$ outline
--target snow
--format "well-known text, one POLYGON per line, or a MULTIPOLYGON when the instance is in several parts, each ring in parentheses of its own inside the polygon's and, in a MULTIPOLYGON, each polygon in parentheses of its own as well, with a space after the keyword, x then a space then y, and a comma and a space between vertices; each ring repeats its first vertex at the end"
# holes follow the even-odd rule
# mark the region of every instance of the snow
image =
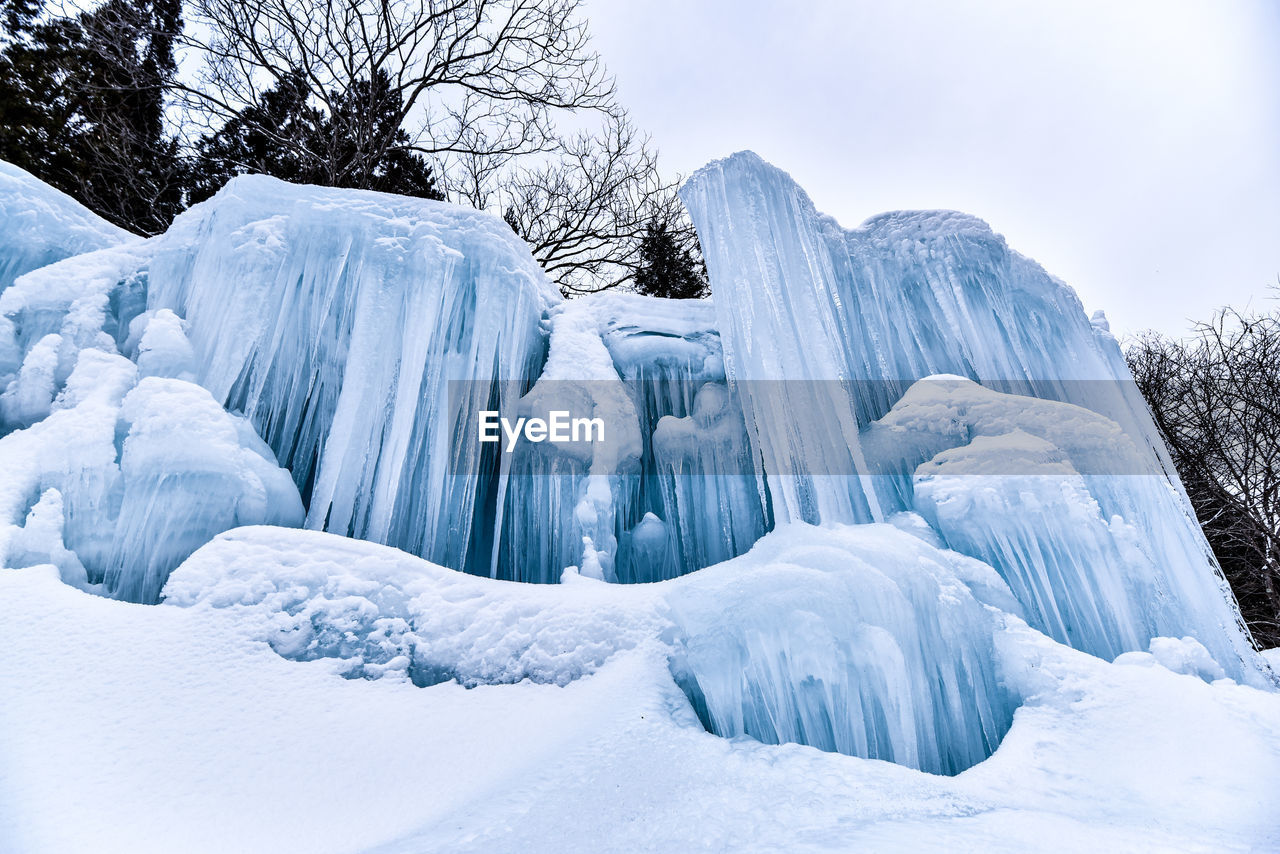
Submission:
POLYGON ((849 231, 819 213, 786 174, 744 153, 704 168, 683 189, 706 252, 715 300, 690 303, 614 294, 563 302, 523 245, 498 218, 441 203, 241 177, 146 242, 115 233, 27 175, 0 170, 0 213, 56 238, 50 255, 30 232, 0 258, 16 276, 0 296, 0 690, 0 849, 51 851, 1052 850, 1264 850, 1280 848, 1280 824, 1268 795, 1280 781, 1280 697, 1266 656, 1256 655, 1103 317, 1086 318, 1073 294, 975 218, 947 211, 887 213, 849 231), (606 441, 474 443, 479 410, 529 418, 564 410, 606 423, 606 441))
POLYGON ((301 524, 302 506, 295 486, 244 420, 225 412, 205 389, 183 380, 150 377, 138 381, 136 365, 121 356, 85 348, 47 418, 0 438, 0 468, 6 475, 0 486, 0 566, 17 567, 48 563, 58 566, 66 582, 134 601, 155 602, 169 571, 216 533, 246 523, 301 524))
POLYGON ((71 256, 136 240, 134 235, 103 220, 70 197, 39 180, 29 173, 4 161, 0 161, 0 292, 6 289, 22 274, 71 256))
POLYGON ((165 590, 165 605, 230 609, 241 615, 241 623, 282 655, 296 659, 337 658, 347 676, 406 679, 422 686, 452 679, 469 686, 530 681, 564 685, 595 669, 618 650, 633 648, 655 634, 650 590, 584 581, 566 598, 560 586, 519 584, 481 578, 444 568, 394 549, 317 532, 244 527, 217 536, 173 573, 165 590))
MULTIPOLYGON (((1219 680, 1213 684, 1163 668, 1114 665, 1060 646, 1010 617, 995 629, 996 651, 1009 683, 1027 698, 994 756, 953 778, 800 746, 718 738, 702 729, 672 677, 661 649, 644 645, 612 655, 598 669, 562 686, 527 681, 466 689, 451 681, 420 689, 395 679, 343 680, 327 661, 287 662, 261 643, 252 609, 139 606, 88 596, 59 582, 47 567, 0 573, 1 628, 0 684, 17 687, 1 706, 0 839, 14 851, 518 852, 724 850, 1190 851, 1271 850, 1280 844, 1280 826, 1270 794, 1280 782, 1280 695, 1219 680)), ((388 550, 313 533, 280 531, 281 538, 313 538, 310 551, 280 547, 278 554, 304 565, 341 543, 339 567, 361 549, 377 563, 388 550)), ((591 582, 536 588, 461 578, 516 593, 543 591, 586 608, 599 589, 640 596, 650 585, 618 587, 591 582)))
POLYGON ((28 426, 44 414, 76 364, 80 351, 89 349, 116 354, 131 322, 145 307, 145 291, 135 273, 145 257, 142 244, 135 243, 77 255, 26 273, 0 294, 0 384, 7 387, 0 399, 0 435, 16 427, 28 426))

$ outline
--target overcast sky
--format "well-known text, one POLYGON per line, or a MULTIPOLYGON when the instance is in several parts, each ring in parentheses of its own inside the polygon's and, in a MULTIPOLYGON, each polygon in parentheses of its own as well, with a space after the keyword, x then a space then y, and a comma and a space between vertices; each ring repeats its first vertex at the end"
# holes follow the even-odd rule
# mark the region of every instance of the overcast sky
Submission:
POLYGON ((793 175, 822 209, 850 227, 881 211, 902 208, 954 208, 981 216, 1018 249, 1073 285, 1088 310, 1105 309, 1117 334, 1151 327, 1178 334, 1225 302, 1275 308, 1267 291, 1280 273, 1280 3, 1275 0, 905 0, 789 2, 754 0, 587 0, 597 47, 618 79, 621 99, 656 142, 666 169, 688 174, 707 161, 748 147, 793 175))

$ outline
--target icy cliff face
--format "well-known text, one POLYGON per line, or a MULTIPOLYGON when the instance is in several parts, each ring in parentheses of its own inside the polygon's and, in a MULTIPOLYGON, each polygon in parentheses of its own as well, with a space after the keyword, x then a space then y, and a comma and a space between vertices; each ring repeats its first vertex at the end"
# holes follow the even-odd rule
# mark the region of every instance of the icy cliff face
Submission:
POLYGON ((1140 397, 1125 394, 1118 381, 1129 378, 1113 339, 1090 323, 1072 290, 1014 251, 979 218, 949 211, 909 211, 884 214, 848 231, 817 211, 804 191, 786 174, 748 151, 703 167, 680 191, 699 232, 711 279, 730 377, 742 381, 786 380, 778 395, 748 401, 748 421, 767 470, 795 474, 771 481, 780 518, 813 521, 867 521, 880 515, 873 492, 855 480, 824 475, 866 470, 855 430, 884 414, 915 380, 935 374, 957 374, 985 382, 1022 382, 1034 396, 1075 402, 1118 420, 1125 429, 1155 445, 1140 397), (807 450, 822 429, 844 438, 807 450), (808 413, 802 425, 794 413, 808 413))
POLYGON ((91 251, 21 275, 0 298, 0 549, 4 567, 53 564, 70 584, 125 599, 236 610, 255 634, 289 659, 337 658, 345 675, 416 683, 574 682, 625 650, 659 656, 686 717, 718 735, 803 744, 949 774, 993 752, 1023 699, 1000 648, 1030 634, 1021 620, 1061 643, 1129 664, 1265 683, 1232 606, 1104 321, 1088 322, 1071 292, 971 217, 940 212, 889 214, 848 232, 818 213, 790 179, 750 154, 703 169, 684 190, 705 248, 716 301, 691 303, 609 294, 564 303, 500 219, 438 203, 242 177, 156 238, 91 251), (604 441, 481 443, 476 434, 481 410, 530 419, 564 411, 606 424, 604 441))
POLYGON ((136 236, 103 220, 70 197, 15 166, 0 160, 0 292, 24 273, 77 254, 137 240, 136 236))
POLYGON ((548 358, 535 387, 519 402, 515 415, 545 418, 555 409, 601 418, 609 431, 605 442, 519 445, 505 474, 497 524, 500 534, 493 572, 497 578, 555 583, 567 565, 588 576, 626 583, 666 580, 741 554, 769 528, 762 478, 753 473, 741 411, 728 397, 719 339, 711 305, 610 293, 574 300, 554 310, 548 358))
POLYGON ((149 264, 148 307, 172 309, 189 323, 198 378, 228 409, 244 413, 294 477, 308 506, 308 526, 399 546, 454 568, 489 572, 498 461, 458 436, 475 431, 476 412, 512 400, 537 374, 545 349, 541 318, 560 298, 507 224, 493 216, 440 203, 375 193, 294 186, 261 175, 236 178, 209 201, 186 212, 156 244, 149 264), (464 383, 466 399, 449 402, 450 382, 464 383))
POLYGON ((980 219, 949 212, 904 212, 882 215, 848 231, 820 213, 789 176, 748 152, 706 166, 681 189, 701 238, 716 301, 729 379, 744 383, 783 379, 772 394, 743 395, 750 438, 763 459, 775 510, 783 520, 863 521, 906 510, 920 511, 946 545, 989 562, 1003 574, 1036 626, 1065 642, 1104 657, 1144 648, 1156 635, 1191 635, 1206 645, 1235 678, 1256 678, 1256 661, 1229 596, 1148 415, 1104 323, 1091 323, 1070 289, 1006 246, 980 219), (960 375, 940 382, 912 384, 934 374, 960 375), (1017 390, 1018 396, 987 391, 974 383, 1017 390))

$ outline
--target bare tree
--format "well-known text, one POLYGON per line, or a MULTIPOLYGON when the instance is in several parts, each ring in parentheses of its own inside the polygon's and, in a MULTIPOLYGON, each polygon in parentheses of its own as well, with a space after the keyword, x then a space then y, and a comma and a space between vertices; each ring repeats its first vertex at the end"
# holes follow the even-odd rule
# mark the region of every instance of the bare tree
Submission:
POLYGON ((1251 314, 1225 309, 1197 328, 1194 339, 1179 342, 1150 333, 1137 339, 1127 350, 1128 363, 1163 435, 1180 476, 1257 641, 1264 646, 1280 646, 1280 314, 1251 314))
MULTIPOLYGON (((627 282, 639 264, 637 249, 647 223, 660 220, 686 242, 697 242, 671 185, 658 179, 656 154, 615 102, 613 85, 598 55, 592 51, 578 0, 259 0, 193 0, 185 49, 202 57, 200 76, 180 86, 207 142, 231 124, 305 179, 336 186, 366 186, 393 158, 426 157, 440 167, 446 196, 500 213, 531 246, 535 257, 567 294, 599 290, 627 282), (558 124, 571 116, 574 125, 599 128, 564 135, 558 124), (280 105, 298 100, 280 122, 280 105)), ((224 168, 204 183, 218 184, 224 168)))
MULTIPOLYGON (((586 25, 577 0, 192 0, 184 49, 202 59, 200 76, 180 86, 194 114, 212 132, 285 80, 296 79, 325 114, 346 113, 345 136, 359 140, 363 159, 378 160, 392 147, 442 160, 483 157, 498 160, 555 148, 555 114, 583 110, 607 112, 614 108, 613 87, 597 54, 590 50, 586 25), (407 131, 399 139, 388 128, 407 131)), ((334 157, 330 166, 339 185, 341 170, 370 170, 369 164, 334 157)), ((282 134, 276 142, 285 147, 298 145, 299 136, 282 134)), ((326 151, 308 150, 307 158, 324 158, 326 151)))
POLYGON ((598 132, 581 132, 564 140, 557 152, 535 164, 510 169, 501 159, 478 157, 466 159, 462 187, 466 199, 476 207, 500 209, 512 228, 530 245, 534 257, 567 295, 598 291, 620 285, 632 279, 642 262, 639 247, 649 225, 655 221, 665 224, 684 245, 696 245, 696 237, 676 193, 676 184, 659 179, 656 152, 623 116, 611 113, 598 132))

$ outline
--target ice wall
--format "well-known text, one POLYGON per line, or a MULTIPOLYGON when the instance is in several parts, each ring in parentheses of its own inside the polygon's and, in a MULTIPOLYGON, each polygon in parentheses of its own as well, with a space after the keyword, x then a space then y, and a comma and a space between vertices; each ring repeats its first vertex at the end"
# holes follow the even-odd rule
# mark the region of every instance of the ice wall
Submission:
POLYGON ((827 475, 865 471, 854 428, 882 416, 916 379, 936 374, 958 374, 985 382, 1019 383, 1036 396, 1075 402, 1107 415, 1155 448, 1160 448, 1140 398, 1117 381, 1128 376, 1113 338, 1090 323, 1071 289, 1010 248, 981 219, 950 211, 905 211, 880 215, 849 231, 818 210, 790 176, 747 151, 703 167, 680 191, 698 229, 713 288, 730 377, 738 381, 786 380, 776 395, 751 395, 748 416, 767 471, 793 473, 792 477, 771 479, 779 515, 813 521, 864 521, 877 515, 873 491, 853 480, 827 475))
POLYGON ((921 511, 949 546, 989 561, 1000 570, 1040 628, 1084 650, 1106 656, 1144 648, 1156 634, 1195 637, 1237 678, 1256 679, 1259 670, 1234 606, 1139 394, 1105 325, 1090 323, 1073 293, 972 216, 939 210, 881 214, 850 231, 820 213, 789 176, 747 151, 709 165, 694 175, 680 191, 699 231, 715 298, 729 379, 750 391, 766 380, 784 380, 763 392, 742 394, 751 440, 762 458, 775 511, 782 520, 860 521, 910 509, 921 511), (915 381, 934 374, 959 375, 964 380, 913 388, 915 381), (970 381, 1017 392, 994 401, 970 381), (981 476, 993 460, 1006 467, 984 480, 981 476))
POLYGON ((12 164, 0 160, 0 292, 24 273, 71 256, 136 240, 136 236, 103 220, 73 199, 12 164))
POLYGON ((542 315, 560 299, 523 244, 498 217, 446 204, 377 193, 290 185, 261 175, 236 178, 210 200, 185 212, 155 244, 149 264, 148 307, 171 309, 188 322, 199 382, 229 409, 244 413, 294 477, 308 505, 307 526, 399 546, 451 567, 489 572, 498 473, 496 457, 475 458, 486 450, 461 438, 475 430, 476 412, 519 395, 538 372, 545 350, 542 315), (450 401, 450 384, 458 382, 470 399, 450 401))
POLYGON ((504 471, 497 525, 500 532, 492 573, 496 578, 555 583, 566 566, 609 581, 646 582, 671 578, 741 554, 770 527, 761 478, 751 465, 741 410, 726 392, 724 366, 710 305, 608 293, 572 300, 552 312, 549 356, 537 383, 521 401, 513 416, 546 418, 555 410, 602 419, 609 432, 604 443, 519 444, 504 471))

